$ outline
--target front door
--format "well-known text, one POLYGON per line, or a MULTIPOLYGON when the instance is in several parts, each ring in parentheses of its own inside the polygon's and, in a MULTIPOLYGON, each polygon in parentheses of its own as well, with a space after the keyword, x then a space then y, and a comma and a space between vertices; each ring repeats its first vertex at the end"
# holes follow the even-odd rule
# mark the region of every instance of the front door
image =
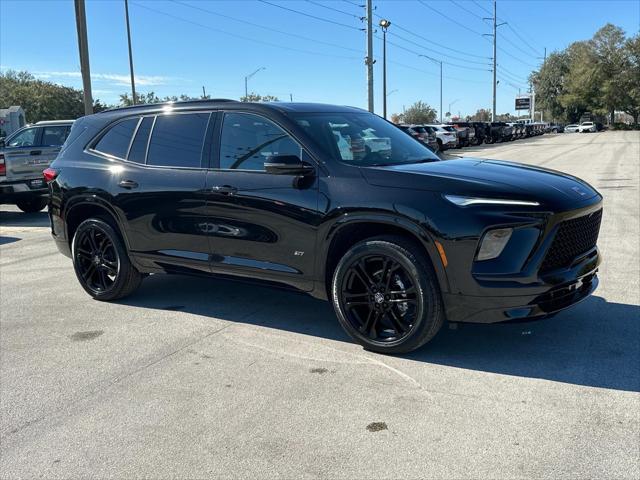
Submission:
POLYGON ((248 113, 228 112, 223 114, 219 142, 213 141, 214 168, 207 173, 207 192, 208 228, 212 260, 211 267, 213 272, 227 273, 288 284, 309 291, 313 286, 313 268, 315 261, 316 230, 320 220, 318 209, 318 186, 317 173, 297 183, 291 175, 278 175, 266 173, 263 162, 272 155, 296 155, 304 159, 306 154, 297 142, 278 125, 262 116, 248 113))

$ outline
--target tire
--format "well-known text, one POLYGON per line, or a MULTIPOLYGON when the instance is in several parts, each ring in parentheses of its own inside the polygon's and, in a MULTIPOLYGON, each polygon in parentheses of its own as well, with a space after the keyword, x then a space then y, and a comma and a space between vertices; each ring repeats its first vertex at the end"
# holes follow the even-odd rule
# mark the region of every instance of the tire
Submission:
POLYGON ((19 209, 26 213, 35 213, 39 212, 47 206, 48 199, 44 197, 34 197, 29 199, 21 200, 17 201, 16 204, 19 209))
POLYGON ((429 259, 420 246, 412 241, 400 236, 382 236, 365 240, 354 245, 340 260, 333 275, 331 286, 331 297, 335 312, 342 327, 354 340, 368 350, 388 354, 407 353, 420 347, 433 338, 443 325, 445 317, 439 285, 429 259))
POLYGON ((441 152, 444 150, 442 141, 439 139, 437 139, 438 147, 438 151, 441 152))
POLYGON ((79 282, 86 292, 94 298, 101 301, 109 301, 126 297, 135 291, 141 283, 143 276, 131 263, 122 239, 114 227, 102 219, 98 218, 91 218, 82 222, 78 227, 74 235, 72 243, 72 257, 75 272, 79 282))

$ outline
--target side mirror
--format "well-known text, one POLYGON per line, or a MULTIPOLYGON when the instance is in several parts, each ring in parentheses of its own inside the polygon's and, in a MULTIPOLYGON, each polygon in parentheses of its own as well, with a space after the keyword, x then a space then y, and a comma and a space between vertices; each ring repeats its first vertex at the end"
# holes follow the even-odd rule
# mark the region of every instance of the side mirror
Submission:
POLYGON ((281 175, 304 176, 313 173, 314 169, 311 165, 302 161, 297 155, 275 155, 268 158, 268 160, 264 162, 265 172, 272 174, 281 175))

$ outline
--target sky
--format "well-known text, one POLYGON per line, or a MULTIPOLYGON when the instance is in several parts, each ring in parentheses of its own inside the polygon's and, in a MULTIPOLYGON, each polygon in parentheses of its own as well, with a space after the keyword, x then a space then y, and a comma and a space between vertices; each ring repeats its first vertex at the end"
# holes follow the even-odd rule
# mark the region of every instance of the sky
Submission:
MULTIPOLYGON (((214 98, 238 98, 244 94, 244 77, 261 68, 248 82, 249 91, 277 96, 281 100, 343 104, 367 108, 367 95, 365 23, 359 18, 365 15, 364 0, 129 0, 129 9, 137 92, 153 91, 158 95, 201 95, 203 87, 214 98)), ((491 108, 492 96, 491 64, 492 49, 491 22, 482 19, 491 16, 492 0, 373 0, 376 25, 383 17, 391 22, 387 36, 387 94, 389 114, 399 112, 419 99, 440 110, 440 60, 443 64, 443 112, 473 114, 479 108, 491 108)), ((528 74, 540 65, 546 47, 547 54, 564 48, 575 41, 588 39, 607 22, 620 26, 630 35, 638 33, 640 22, 640 0, 605 0, 553 1, 497 0, 497 18, 506 25, 498 27, 498 62, 497 113, 514 113, 514 97, 526 91, 528 74)), ((27 70, 42 79, 80 89, 81 82, 73 0, 0 0, 0 70, 27 70)), ((120 94, 130 91, 124 0, 86 0, 86 8, 93 97, 110 104, 117 103, 120 94)), ((374 40, 374 93, 376 113, 382 113, 382 30, 378 26, 374 40)))

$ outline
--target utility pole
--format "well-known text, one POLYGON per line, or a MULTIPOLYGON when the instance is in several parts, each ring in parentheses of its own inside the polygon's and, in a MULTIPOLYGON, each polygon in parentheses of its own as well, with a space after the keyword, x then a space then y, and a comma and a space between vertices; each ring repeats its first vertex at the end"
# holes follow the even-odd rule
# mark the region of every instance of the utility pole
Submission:
POLYGON ((85 115, 91 115, 93 112, 93 104, 91 88, 90 68, 89 64, 88 45, 86 20, 85 5, 84 0, 75 0, 75 10, 78 41, 80 62, 83 85, 84 109, 85 115))
POLYGON ((391 22, 385 19, 381 19, 379 23, 383 31, 383 116, 386 120, 387 116, 387 72, 386 43, 386 35, 388 27, 391 25, 391 22))
POLYGON ((493 18, 485 18, 485 20, 493 20, 493 34, 485 34, 493 37, 493 75, 492 98, 492 103, 491 122, 495 121, 497 86, 497 27, 498 27, 507 23, 505 22, 498 24, 497 21, 497 11, 496 0, 494 0, 493 5, 493 18))
POLYGON ((132 98, 133 104, 134 106, 137 102, 135 87, 134 71, 133 66, 132 47, 131 43, 130 24, 129 19, 128 0, 124 0, 125 8, 126 21, 128 44, 129 61, 131 82, 132 94, 132 98))
POLYGON ((372 0, 366 0, 367 35, 367 56, 365 61, 367 68, 367 79, 368 101, 368 111, 374 113, 373 74, 373 65, 375 61, 373 58, 373 13, 372 0))
POLYGON ((205 86, 202 86, 203 98, 204 99, 206 99, 206 95, 205 86))
POLYGON ((496 99, 497 79, 496 81, 497 71, 496 67, 497 63, 497 34, 497 27, 496 0, 494 0, 493 5, 493 69, 493 87, 492 118, 492 122, 495 121, 496 103, 496 99))

